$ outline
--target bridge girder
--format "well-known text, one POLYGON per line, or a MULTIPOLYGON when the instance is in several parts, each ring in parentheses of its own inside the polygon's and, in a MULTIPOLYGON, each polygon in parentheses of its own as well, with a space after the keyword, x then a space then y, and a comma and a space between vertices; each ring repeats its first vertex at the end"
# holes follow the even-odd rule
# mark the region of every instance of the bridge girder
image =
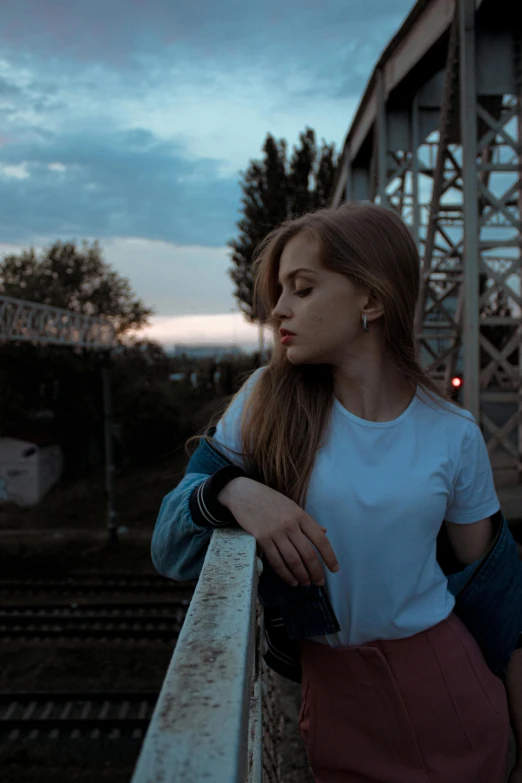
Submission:
MULTIPOLYGON (((403 60, 411 62, 411 71, 391 85, 389 62, 381 58, 350 130, 343 151, 333 205, 352 199, 376 201, 396 210, 410 226, 422 259, 421 288, 416 321, 416 337, 421 362, 441 385, 447 388, 456 371, 464 374, 464 404, 481 424, 497 479, 502 483, 520 482, 522 472, 521 293, 522 225, 522 28, 514 23, 513 14, 500 13, 499 0, 459 0, 453 5, 453 17, 443 31, 441 15, 437 41, 432 33, 429 48, 416 45, 421 57, 415 61, 411 23, 399 47, 400 31, 393 41, 403 60)), ((440 1, 418 2, 418 17, 424 24, 429 14, 442 13, 440 1)))

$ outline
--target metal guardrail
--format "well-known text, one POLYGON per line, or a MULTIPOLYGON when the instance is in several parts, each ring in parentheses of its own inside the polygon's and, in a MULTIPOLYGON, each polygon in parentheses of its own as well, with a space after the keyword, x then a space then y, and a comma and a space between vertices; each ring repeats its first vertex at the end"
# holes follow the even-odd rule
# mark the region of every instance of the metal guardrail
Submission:
POLYGON ((114 327, 107 318, 99 316, 89 316, 65 309, 0 295, 0 341, 21 341, 63 345, 81 346, 96 349, 109 349, 118 346, 114 327))
POLYGON ((167 672, 132 779, 132 783, 235 783, 262 783, 262 689, 260 659, 260 626, 257 599, 257 584, 262 565, 256 554, 255 538, 241 529, 214 530, 201 574, 167 672))

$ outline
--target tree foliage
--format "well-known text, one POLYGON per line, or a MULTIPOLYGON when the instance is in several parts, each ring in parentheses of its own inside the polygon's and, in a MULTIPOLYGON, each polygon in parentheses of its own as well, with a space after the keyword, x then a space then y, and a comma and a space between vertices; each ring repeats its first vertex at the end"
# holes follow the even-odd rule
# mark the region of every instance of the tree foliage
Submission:
MULTIPOLYGON (((69 475, 80 475, 98 461, 103 452, 103 407, 100 369, 102 358, 99 353, 87 349, 25 343, 7 343, 0 346, 0 435, 32 440, 44 445, 51 442, 59 442, 64 451, 66 471, 69 475)), ((119 337, 146 324, 152 312, 134 293, 128 280, 116 272, 105 262, 98 242, 80 244, 57 241, 38 255, 33 248, 18 255, 10 254, 0 260, 0 293, 15 298, 62 308, 87 316, 103 316, 111 320, 119 337)), ((135 387, 130 380, 133 374, 137 377, 147 371, 150 377, 159 370, 167 383, 166 359, 160 346, 150 345, 141 350, 140 361, 135 360, 138 349, 132 344, 117 351, 118 365, 126 364, 128 393, 121 392, 118 402, 126 411, 136 407, 135 387)), ((129 411, 126 421, 133 419, 129 411)))
POLYGON ((117 273, 104 261, 99 243, 95 240, 91 245, 84 240, 78 248, 77 243, 56 241, 38 256, 32 248, 21 253, 7 255, 0 262, 0 293, 8 296, 66 309, 89 316, 107 316, 112 322, 118 335, 147 324, 152 311, 135 295, 128 280, 117 273))
POLYGON ((323 139, 321 149, 317 147, 314 131, 308 127, 300 135, 298 145, 294 148, 290 161, 287 161, 287 142, 283 139, 277 141, 270 133, 263 144, 263 160, 252 160, 246 172, 242 172, 242 217, 238 222, 239 236, 229 241, 228 245, 232 250, 231 258, 233 265, 228 271, 236 287, 234 294, 243 313, 252 322, 265 320, 264 314, 255 312, 253 297, 253 256, 255 248, 268 233, 288 217, 294 217, 328 205, 332 194, 338 158, 333 144, 328 145, 323 139))

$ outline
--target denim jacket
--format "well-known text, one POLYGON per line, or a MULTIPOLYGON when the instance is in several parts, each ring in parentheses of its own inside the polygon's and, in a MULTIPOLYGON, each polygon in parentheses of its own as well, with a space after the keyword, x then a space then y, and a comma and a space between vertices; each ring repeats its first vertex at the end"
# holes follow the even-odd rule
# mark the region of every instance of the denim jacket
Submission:
MULTIPOLYGON (((522 563, 519 558, 518 549, 503 514, 500 510, 493 516, 494 536, 486 555, 471 564, 463 565, 455 559, 444 524, 437 538, 437 560, 448 581, 448 588, 456 600, 455 611, 476 640, 490 669, 504 681, 511 656, 515 648, 522 646, 522 563)), ((201 571, 214 525, 202 526, 194 522, 197 499, 201 497, 204 482, 210 481, 213 474, 232 463, 205 440, 201 440, 187 466, 183 479, 162 501, 151 544, 152 560, 158 572, 169 578, 182 581, 196 579, 201 571)), ((298 640, 308 637, 325 635, 340 631, 340 625, 331 605, 326 587, 291 587, 278 576, 263 555, 263 567, 258 586, 258 597, 263 607, 267 651, 264 656, 267 665, 281 675, 296 682, 302 681, 298 640)), ((212 437, 216 428, 210 428, 206 433, 212 437)), ((236 524, 232 517, 228 524, 236 524)))

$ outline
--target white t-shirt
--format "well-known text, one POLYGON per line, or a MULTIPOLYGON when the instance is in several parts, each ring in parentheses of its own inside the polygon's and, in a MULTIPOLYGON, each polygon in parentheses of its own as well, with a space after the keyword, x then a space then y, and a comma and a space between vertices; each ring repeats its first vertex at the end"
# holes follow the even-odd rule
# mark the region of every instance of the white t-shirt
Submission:
MULTIPOLYGON (((335 400, 325 444, 317 453, 305 505, 306 512, 328 531, 327 536, 338 559, 340 570, 333 574, 323 565, 327 589, 341 628, 337 634, 312 638, 317 642, 336 647, 357 645, 378 639, 396 639, 410 636, 435 625, 448 617, 455 605, 454 597, 447 588, 447 580, 436 559, 436 538, 444 520, 464 524, 476 522, 495 513, 500 507, 494 485, 490 462, 483 436, 471 413, 444 402, 445 409, 426 403, 427 395, 419 388, 408 409, 391 422, 371 422, 357 417, 335 400)), ((215 438, 232 462, 242 466, 241 458, 226 451, 227 445, 240 451, 240 417, 246 396, 264 368, 259 368, 250 378, 217 425, 215 438)))

